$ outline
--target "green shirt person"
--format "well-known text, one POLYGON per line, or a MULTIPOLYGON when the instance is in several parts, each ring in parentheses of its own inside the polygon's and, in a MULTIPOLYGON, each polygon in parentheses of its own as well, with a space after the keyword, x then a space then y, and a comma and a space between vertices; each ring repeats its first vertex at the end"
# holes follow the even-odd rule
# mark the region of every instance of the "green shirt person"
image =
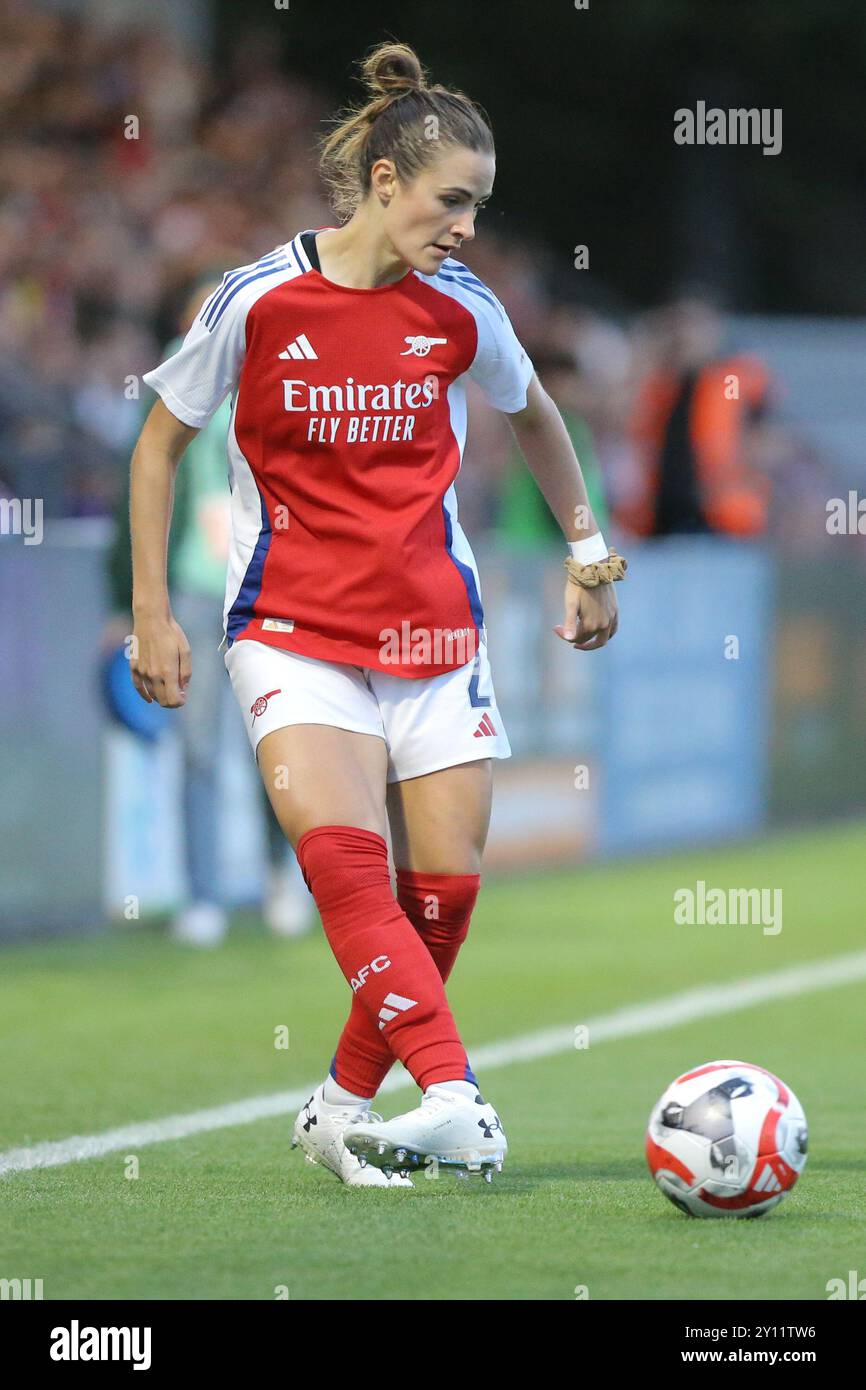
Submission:
MULTIPOLYGON (((602 533, 608 530, 609 516, 602 473, 595 451, 591 432, 585 420, 569 403, 578 375, 577 365, 571 352, 541 345, 530 354, 542 383, 557 405, 581 467, 592 512, 602 533)), ((548 541, 562 542, 562 531, 516 445, 510 452, 506 469, 499 491, 493 528, 494 535, 510 547, 536 548, 548 541)))

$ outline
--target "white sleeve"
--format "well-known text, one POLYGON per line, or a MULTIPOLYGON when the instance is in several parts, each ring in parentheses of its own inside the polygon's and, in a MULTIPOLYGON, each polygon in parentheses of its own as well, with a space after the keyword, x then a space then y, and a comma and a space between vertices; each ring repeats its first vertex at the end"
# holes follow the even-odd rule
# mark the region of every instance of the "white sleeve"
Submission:
POLYGON ((209 422, 228 393, 236 388, 244 357, 246 342, 246 316, 250 301, 246 295, 232 292, 236 272, 228 272, 220 286, 206 301, 174 355, 143 376, 143 381, 159 394, 167 408, 184 423, 195 428, 202 428, 209 422))
POLYGON ((514 413, 525 408, 527 401, 527 388, 534 372, 533 364, 517 337, 506 313, 498 299, 485 287, 492 304, 480 302, 474 312, 478 333, 476 354, 467 374, 478 383, 491 405, 503 412, 514 413))

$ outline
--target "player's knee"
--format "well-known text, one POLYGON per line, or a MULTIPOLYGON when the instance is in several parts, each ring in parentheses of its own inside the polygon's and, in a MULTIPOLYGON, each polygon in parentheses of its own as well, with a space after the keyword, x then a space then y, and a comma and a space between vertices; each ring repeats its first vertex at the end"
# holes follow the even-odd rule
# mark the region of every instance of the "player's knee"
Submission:
POLYGON ((295 851, 304 879, 320 910, 360 896, 391 894, 386 839, 375 831, 359 826, 329 824, 316 826, 305 831, 296 842, 295 851))
POLYGON ((425 874, 402 870, 397 871, 397 895, 398 901, 427 945, 459 946, 465 941, 480 888, 480 874, 425 874))
POLYGON ((277 768, 273 779, 274 794, 269 793, 269 772, 262 770, 263 786, 279 826, 297 854, 297 847, 307 833, 325 827, 363 830, 384 840, 384 822, 374 807, 351 803, 343 804, 336 802, 329 804, 320 797, 310 797, 280 783, 280 776, 285 777, 285 770, 277 768))

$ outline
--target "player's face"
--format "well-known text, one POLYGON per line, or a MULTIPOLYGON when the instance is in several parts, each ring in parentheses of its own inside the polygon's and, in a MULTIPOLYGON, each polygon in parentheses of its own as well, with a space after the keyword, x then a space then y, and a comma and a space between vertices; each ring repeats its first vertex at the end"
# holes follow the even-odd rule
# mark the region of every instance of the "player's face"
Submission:
POLYGON ((434 274, 448 255, 454 255, 462 244, 473 239, 476 213, 491 195, 495 173, 495 159, 491 156, 460 147, 448 149, 408 185, 396 184, 397 191, 387 210, 386 228, 394 249, 405 262, 423 274, 434 274))

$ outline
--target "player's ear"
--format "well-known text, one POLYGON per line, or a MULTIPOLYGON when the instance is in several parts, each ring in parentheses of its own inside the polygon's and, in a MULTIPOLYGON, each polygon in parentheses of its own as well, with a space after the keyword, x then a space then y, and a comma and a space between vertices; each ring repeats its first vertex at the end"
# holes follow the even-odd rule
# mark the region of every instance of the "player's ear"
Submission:
POLYGON ((397 190, 396 168, 392 160, 383 157, 375 161, 371 169, 370 179, 372 192, 385 206, 393 198, 397 190))

